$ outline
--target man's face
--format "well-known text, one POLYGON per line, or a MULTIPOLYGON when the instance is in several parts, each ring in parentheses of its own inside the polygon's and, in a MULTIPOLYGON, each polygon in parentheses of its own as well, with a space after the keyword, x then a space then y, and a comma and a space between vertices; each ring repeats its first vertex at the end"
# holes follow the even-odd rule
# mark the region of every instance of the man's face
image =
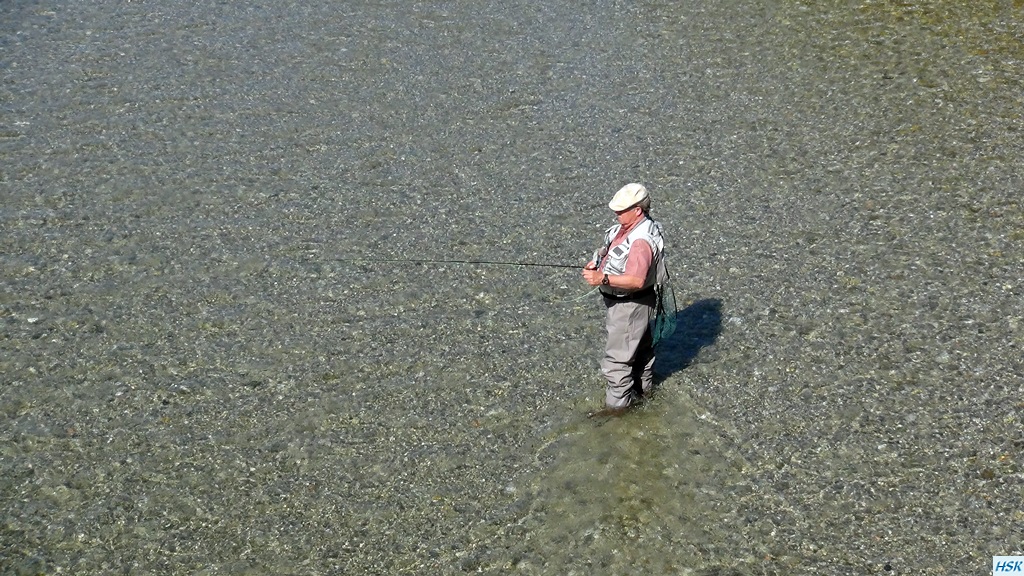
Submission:
POLYGON ((635 206, 622 211, 616 211, 616 214, 618 221, 622 227, 627 228, 638 221, 641 217, 643 212, 639 206, 635 206))

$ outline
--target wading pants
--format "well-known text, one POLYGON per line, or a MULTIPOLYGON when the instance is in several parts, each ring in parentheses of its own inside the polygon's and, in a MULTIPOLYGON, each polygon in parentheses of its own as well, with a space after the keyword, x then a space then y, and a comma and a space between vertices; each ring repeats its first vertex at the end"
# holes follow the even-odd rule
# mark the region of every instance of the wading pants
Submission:
POLYGON ((607 380, 606 395, 606 406, 612 408, 627 407, 637 400, 639 395, 650 391, 653 384, 653 367, 655 358, 652 337, 649 326, 655 315, 656 296, 652 292, 651 296, 633 301, 615 301, 605 297, 607 338, 605 354, 601 364, 602 373, 607 380))

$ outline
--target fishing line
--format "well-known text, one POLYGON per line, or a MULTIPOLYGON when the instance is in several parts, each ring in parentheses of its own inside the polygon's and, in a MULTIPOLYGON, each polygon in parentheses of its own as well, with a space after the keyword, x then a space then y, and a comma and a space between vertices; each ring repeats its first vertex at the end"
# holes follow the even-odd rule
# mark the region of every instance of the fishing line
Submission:
MULTIPOLYGON (((429 264, 450 264, 483 265, 513 266, 526 267, 539 267, 582 270, 585 266, 553 263, 518 262, 506 261, 455 259, 410 259, 388 258, 331 258, 330 261, 337 262, 346 262, 370 264, 377 263, 429 264)), ((576 303, 595 293, 599 289, 595 288, 577 297, 564 299, 550 300, 550 304, 576 303)))
POLYGON ((383 258, 331 258, 330 261, 341 262, 366 263, 372 264, 375 263, 396 263, 419 264, 451 264, 484 265, 518 266, 525 267, 542 267, 572 269, 584 269, 583 265, 574 265, 555 263, 516 262, 506 261, 478 260, 446 259, 405 259, 383 258))
MULTIPOLYGON (((553 304, 559 304, 576 303, 598 292, 599 288, 596 287, 579 296, 574 298, 570 298, 552 299, 548 300, 548 303, 553 304)), ((547 277, 544 281, 548 282, 560 275, 562 273, 556 272, 552 275, 547 277)), ((566 286, 562 286, 562 288, 567 288, 566 286)))
POLYGON ((548 303, 553 304, 560 304, 575 303, 579 302, 593 294, 598 293, 599 289, 596 287, 589 291, 579 296, 574 298, 558 299, 553 299, 548 301, 548 303))

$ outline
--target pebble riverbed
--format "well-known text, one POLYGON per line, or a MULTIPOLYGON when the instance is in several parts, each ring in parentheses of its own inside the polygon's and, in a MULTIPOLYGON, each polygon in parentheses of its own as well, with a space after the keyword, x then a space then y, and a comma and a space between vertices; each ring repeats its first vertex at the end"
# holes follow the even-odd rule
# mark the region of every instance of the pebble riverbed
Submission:
POLYGON ((697 576, 924 574, 988 574, 994 555, 1024 555, 1024 285, 1024 139, 1024 7, 1021 2, 882 1, 503 2, 196 2, 6 0, 0 4, 0 574, 677 574, 697 576), (630 180, 647 183, 667 232, 680 328, 659 354, 660 388, 651 402, 619 419, 587 420, 604 396, 597 368, 603 342, 602 305, 572 269, 524 266, 400 263, 398 259, 469 259, 581 265, 612 220, 605 203, 630 180))

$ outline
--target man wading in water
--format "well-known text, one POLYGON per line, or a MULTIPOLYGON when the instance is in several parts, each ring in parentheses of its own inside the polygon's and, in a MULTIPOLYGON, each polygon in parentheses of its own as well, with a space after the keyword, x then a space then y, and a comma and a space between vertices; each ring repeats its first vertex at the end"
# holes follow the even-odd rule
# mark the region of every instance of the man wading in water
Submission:
POLYGON ((656 314, 657 294, 654 286, 667 280, 664 262, 664 244, 661 225, 650 217, 650 197, 644 185, 632 183, 620 188, 608 205, 616 214, 618 223, 606 231, 603 246, 583 269, 582 276, 589 285, 599 287, 606 307, 607 342, 601 368, 607 383, 604 409, 589 415, 618 415, 652 392, 655 354, 650 325, 656 314))

